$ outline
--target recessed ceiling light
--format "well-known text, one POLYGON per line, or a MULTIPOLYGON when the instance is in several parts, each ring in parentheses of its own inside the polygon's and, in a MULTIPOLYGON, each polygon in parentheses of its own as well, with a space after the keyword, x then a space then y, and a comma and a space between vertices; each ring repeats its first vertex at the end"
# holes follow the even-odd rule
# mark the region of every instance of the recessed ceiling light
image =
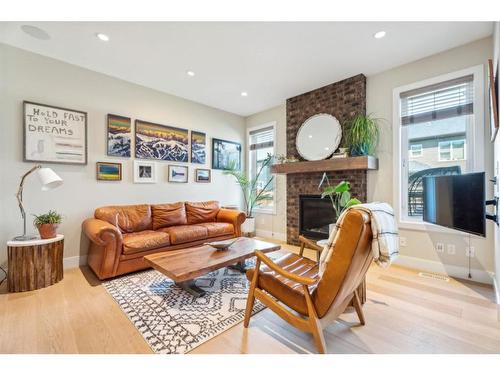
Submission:
POLYGON ((96 33, 96 36, 99 40, 107 42, 110 39, 108 35, 101 33, 96 33))
POLYGON ((314 137, 312 135, 308 135, 308 139, 309 137, 310 139, 314 137))
POLYGON ((329 150, 329 147, 325 147, 325 150, 329 150))
POLYGON ((50 35, 45 31, 44 30, 34 26, 28 25, 21 25, 21 30, 30 36, 36 39, 43 40, 48 40, 50 39, 50 35))
POLYGON ((380 32, 376 32, 373 36, 375 37, 373 38, 380 39, 382 38, 385 37, 386 33, 385 31, 378 31, 380 32))
POLYGON ((191 77, 195 76, 195 72, 194 72, 190 70, 186 71, 186 74, 191 77))
POLYGON ((244 91, 245 92, 241 92, 241 96, 246 97, 248 96, 248 93, 244 91))

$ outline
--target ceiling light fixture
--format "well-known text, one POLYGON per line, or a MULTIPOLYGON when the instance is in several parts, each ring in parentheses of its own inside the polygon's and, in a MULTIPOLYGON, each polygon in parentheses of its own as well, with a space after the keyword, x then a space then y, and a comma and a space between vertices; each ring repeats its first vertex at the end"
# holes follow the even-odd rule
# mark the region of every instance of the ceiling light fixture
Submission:
POLYGON ((185 72, 187 73, 186 74, 191 77, 195 76, 195 73, 193 71, 189 70, 185 72))
POLYGON ((248 95, 248 93, 244 91, 245 92, 241 92, 241 96, 243 97, 247 97, 248 95))
POLYGON ((103 33, 96 33, 96 37, 100 40, 106 42, 110 40, 109 36, 103 33))
POLYGON ((385 37, 386 33, 385 31, 378 31, 380 32, 376 32, 373 36, 375 37, 373 38, 380 39, 382 38, 385 37))

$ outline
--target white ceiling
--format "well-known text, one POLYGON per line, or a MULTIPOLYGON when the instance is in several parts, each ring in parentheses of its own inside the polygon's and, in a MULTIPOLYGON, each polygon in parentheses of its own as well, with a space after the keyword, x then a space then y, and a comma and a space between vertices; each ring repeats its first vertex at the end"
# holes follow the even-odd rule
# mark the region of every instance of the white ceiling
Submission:
POLYGON ((253 22, 247 23, 193 22, 189 23, 171 22, 0 22, 0 42, 8 44, 145 86, 224 110, 246 116, 280 104, 290 97, 360 73, 370 75, 491 35, 493 28, 492 22, 340 22, 315 23, 253 22), (28 36, 20 28, 24 23, 42 28, 52 37, 48 40, 41 40, 28 36), (103 42, 94 37, 98 31, 109 35, 110 42, 103 42), (384 29, 388 34, 382 39, 373 39, 373 33, 384 29), (196 74, 193 78, 186 75, 186 70, 193 70, 196 74), (247 98, 240 95, 241 91, 249 92, 247 98))

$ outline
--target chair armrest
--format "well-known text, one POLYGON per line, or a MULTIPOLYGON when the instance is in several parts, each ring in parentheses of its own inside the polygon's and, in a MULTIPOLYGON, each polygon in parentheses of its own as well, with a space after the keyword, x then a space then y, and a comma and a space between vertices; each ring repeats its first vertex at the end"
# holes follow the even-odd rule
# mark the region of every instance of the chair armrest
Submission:
POLYGON ((244 222, 246 220, 246 216, 244 212, 236 210, 231 209, 227 209, 221 208, 217 214, 216 221, 219 222, 224 222, 229 223, 234 225, 235 231, 238 236, 241 235, 241 229, 240 231, 241 226, 244 222))
MULTIPOLYGON (((287 271, 275 264, 272 260, 259 250, 258 249, 255 253, 258 258, 272 270, 284 277, 297 283, 308 286, 315 284, 317 281, 317 279, 301 276, 287 271)), ((258 270, 254 271, 258 273, 258 270)))
POLYGON ((115 226, 105 221, 93 218, 85 220, 82 225, 84 232, 91 241, 101 246, 106 246, 107 243, 109 243, 110 239, 118 240, 121 245, 122 239, 122 235, 119 229, 115 226))

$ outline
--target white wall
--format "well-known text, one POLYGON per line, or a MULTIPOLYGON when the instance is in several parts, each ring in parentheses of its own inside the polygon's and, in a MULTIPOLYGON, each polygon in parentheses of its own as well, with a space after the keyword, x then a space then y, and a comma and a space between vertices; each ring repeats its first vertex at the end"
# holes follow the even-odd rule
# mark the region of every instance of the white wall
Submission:
MULTIPOLYGON (((279 240, 286 241, 286 175, 276 175, 277 198, 276 199, 276 214, 256 213, 256 227, 257 235, 269 238, 273 238, 279 240)), ((286 154, 286 107, 284 103, 283 105, 276 107, 267 110, 247 117, 245 121, 247 129, 257 126, 272 122, 276 122, 276 137, 275 154, 286 154)))
MULTIPOLYGON (((381 140, 377 153, 379 160, 379 171, 368 171, 368 200, 393 202, 393 198, 392 111, 393 88, 480 64, 485 64, 492 54, 492 38, 487 38, 374 75, 367 77, 367 112, 386 120, 382 125, 381 140)), ((447 272, 452 276, 467 277, 466 269, 468 260, 465 255, 465 248, 468 244, 469 237, 457 232, 446 234, 441 233, 401 230, 401 235, 406 237, 408 246, 401 248, 401 260, 412 262, 414 267, 427 268, 434 271, 447 272), (438 253, 433 249, 436 242, 456 245, 456 255, 438 253)), ((494 270, 493 225, 488 223, 486 240, 472 236, 471 245, 475 247, 476 257, 471 262, 473 278, 486 282, 491 282, 488 272, 494 270)), ((286 105, 284 104, 275 108, 247 117, 245 122, 248 127, 271 121, 278 121, 278 132, 277 137, 278 153, 286 153, 286 105)), ((257 231, 286 231, 286 208, 285 207, 275 216, 257 215, 257 231)), ((485 124, 485 166, 488 178, 493 174, 493 151, 487 135, 488 124, 485 124)), ((286 205, 286 183, 279 184, 277 194, 278 204, 286 205)), ((489 110, 485 104, 485 111, 489 110)), ((488 118, 487 111, 484 116, 488 118)), ((485 80, 487 75, 485 69, 485 80)))
MULTIPOLYGON (((167 183, 167 162, 158 162, 158 184, 133 184, 133 158, 123 159, 106 157, 106 114, 111 113, 148 121, 206 132, 210 145, 212 136, 245 143, 245 123, 242 117, 146 88, 58 61, 8 46, 0 44, 0 96, 1 110, 0 156, 1 166, 0 199, 1 243, 22 232, 22 223, 14 195, 21 175, 35 164, 22 162, 22 100, 29 100, 88 112, 88 166, 49 164, 64 180, 64 185, 52 191, 42 193, 35 175, 29 177, 25 187, 25 206, 29 215, 29 226, 32 232, 31 213, 40 213, 53 209, 62 213, 65 219, 59 231, 66 236, 65 258, 86 254, 86 240, 81 241, 81 224, 84 219, 93 215, 93 210, 101 205, 170 202, 185 200, 200 200, 215 199, 224 204, 239 204, 241 196, 238 188, 230 177, 222 175, 220 171, 212 171, 212 184, 198 184, 193 181, 194 169, 200 165, 189 164, 189 184, 167 183), (123 163, 123 182, 96 181, 96 161, 115 161, 123 163)), ((5 245, 0 252, 0 265, 6 261, 5 245)), ((209 144, 207 166, 211 163, 211 148, 209 144)))
MULTIPOLYGON (((392 128, 393 108, 392 101, 394 88, 462 69, 478 65, 484 65, 485 83, 487 75, 486 65, 487 61, 492 55, 492 38, 487 38, 466 45, 401 66, 379 74, 367 77, 367 112, 386 120, 381 129, 381 140, 377 154, 379 161, 379 171, 368 173, 368 200, 393 202, 393 139, 392 128)), ((408 245, 401 248, 402 260, 411 261, 403 257, 411 257, 423 259, 436 263, 427 262, 427 266, 445 264, 448 272, 454 276, 467 277, 466 269, 468 260, 465 254, 465 248, 468 244, 468 236, 457 232, 446 234, 433 232, 409 230, 401 229, 400 235, 406 237, 408 245), (437 242, 456 245, 456 255, 448 255, 446 251, 442 253, 437 253, 434 248, 437 242)), ((473 236, 471 245, 475 247, 476 256, 471 262, 473 278, 483 281, 489 281, 486 271, 493 271, 493 226, 490 221, 487 225, 487 239, 473 236)), ((488 140, 488 120, 486 124, 478 124, 484 126, 485 136, 485 167, 487 178, 491 178, 493 170, 493 150, 492 145, 488 140)), ((488 119, 488 106, 485 100, 485 119, 488 119)), ((486 191, 490 197, 493 191, 490 185, 486 191)), ((426 266, 424 262, 419 262, 420 266, 426 266)), ((485 84, 485 96, 487 93, 487 85, 485 84)))
MULTIPOLYGON (((495 230, 495 266, 494 266, 496 278, 497 294, 498 303, 500 303, 500 227, 496 225, 495 230)), ((498 182, 496 188, 495 196, 500 196, 500 134, 495 138, 494 149, 494 174, 496 177, 498 182)), ((500 22, 495 22, 493 41, 493 48, 494 64, 500 64, 500 22)), ((500 97, 497 99, 499 109, 500 107, 500 97)), ((500 307, 499 309, 499 321, 500 319, 500 307)), ((500 80, 500 77, 496 78, 500 80)))

